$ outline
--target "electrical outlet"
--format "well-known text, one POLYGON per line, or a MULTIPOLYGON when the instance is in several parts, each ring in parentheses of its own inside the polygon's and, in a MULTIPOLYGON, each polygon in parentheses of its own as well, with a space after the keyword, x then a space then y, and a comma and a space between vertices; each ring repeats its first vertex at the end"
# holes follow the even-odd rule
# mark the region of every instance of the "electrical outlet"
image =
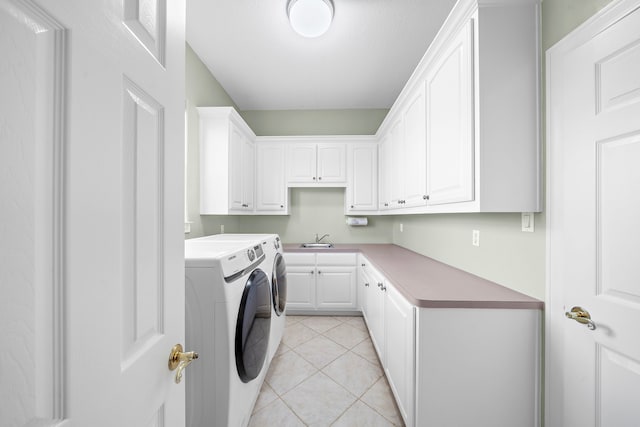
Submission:
POLYGON ((399 228, 400 232, 403 232, 403 223, 400 223, 399 228))
POLYGON ((479 247, 479 230, 472 230, 472 245, 478 247, 479 247))
POLYGON ((220 227, 220 233, 223 234, 225 233, 225 228, 224 224, 221 224, 220 227))

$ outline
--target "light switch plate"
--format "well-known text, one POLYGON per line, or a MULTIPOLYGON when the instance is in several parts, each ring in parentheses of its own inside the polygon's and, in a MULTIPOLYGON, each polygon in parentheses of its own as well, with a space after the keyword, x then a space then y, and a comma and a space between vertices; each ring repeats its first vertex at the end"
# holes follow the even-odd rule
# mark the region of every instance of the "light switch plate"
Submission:
POLYGON ((478 247, 479 247, 479 230, 472 230, 472 245, 478 247))
POLYGON ((521 217, 522 225, 522 231, 525 232, 534 232, 534 213, 528 212, 523 212, 521 217))

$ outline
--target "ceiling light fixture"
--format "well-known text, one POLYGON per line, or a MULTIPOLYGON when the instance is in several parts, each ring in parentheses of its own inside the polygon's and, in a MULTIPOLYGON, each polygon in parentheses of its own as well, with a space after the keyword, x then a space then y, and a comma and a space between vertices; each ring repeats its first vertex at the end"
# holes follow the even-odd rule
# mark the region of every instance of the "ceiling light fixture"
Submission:
POLYGON ((334 6, 332 0, 288 0, 287 7, 287 14, 292 27, 297 33, 305 37, 310 38, 318 37, 325 33, 330 27, 334 13, 334 6))

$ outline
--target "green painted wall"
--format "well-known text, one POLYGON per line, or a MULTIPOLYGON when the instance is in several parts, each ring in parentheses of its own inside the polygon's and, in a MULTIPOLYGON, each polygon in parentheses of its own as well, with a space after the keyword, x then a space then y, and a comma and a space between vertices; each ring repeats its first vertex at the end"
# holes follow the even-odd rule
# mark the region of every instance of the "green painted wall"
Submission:
POLYGON ((344 205, 344 188, 292 188, 290 194, 290 216, 248 216, 240 218, 240 226, 243 232, 258 233, 265 232, 278 233, 285 243, 313 242, 316 232, 321 236, 327 233, 331 236, 325 240, 334 243, 390 243, 393 219, 388 217, 374 216, 368 216, 369 222, 368 226, 360 227, 347 226, 345 222, 344 205))
POLYGON ((189 45, 187 43, 186 48, 185 68, 186 82, 186 128, 187 150, 186 181, 187 217, 191 223, 191 233, 185 234, 185 238, 190 238, 219 233, 221 224, 225 224, 225 232, 239 232, 239 222, 237 216, 199 216, 199 120, 196 106, 236 106, 233 101, 219 83, 212 75, 189 45))
POLYGON ((545 237, 544 214, 535 214, 535 233, 521 232, 521 214, 506 213, 504 214, 444 214, 401 216, 396 216, 393 228, 393 242, 419 253, 423 254, 539 299, 544 299, 545 287, 545 237), (472 230, 480 230, 480 246, 476 247, 472 245, 472 230), (400 224, 404 226, 400 233, 400 224))
POLYGON ((609 4, 613 0, 543 0, 542 15, 542 46, 545 51, 554 44, 605 6, 609 4))
POLYGON ((388 112, 388 109, 349 109, 347 110, 299 110, 295 111, 289 110, 267 111, 241 111, 241 115, 258 136, 311 135, 370 135, 375 133, 388 112))

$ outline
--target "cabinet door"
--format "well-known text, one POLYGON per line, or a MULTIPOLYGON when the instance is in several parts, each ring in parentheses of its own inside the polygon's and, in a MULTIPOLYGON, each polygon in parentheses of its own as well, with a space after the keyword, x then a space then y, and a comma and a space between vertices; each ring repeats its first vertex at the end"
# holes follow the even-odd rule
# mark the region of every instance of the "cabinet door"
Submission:
POLYGON ((313 183, 317 182, 316 159, 316 144, 310 143, 290 143, 287 148, 287 183, 313 183))
POLYGON ((356 309, 357 300, 356 293, 356 267, 326 267, 318 266, 317 271, 317 279, 316 283, 317 289, 317 309, 339 309, 352 310, 356 309))
POLYGON ((236 210, 243 210, 243 199, 244 195, 243 190, 243 168, 244 164, 242 155, 244 142, 243 141, 244 137, 238 128, 232 124, 230 124, 229 149, 229 209, 236 210))
POLYGON ((358 277, 357 281, 358 291, 357 290, 358 305, 363 315, 365 322, 369 323, 368 317, 368 313, 367 298, 368 294, 371 290, 371 280, 368 273, 368 264, 369 262, 364 256, 360 256, 358 260, 358 277))
POLYGON ((315 295, 316 283, 316 275, 315 266, 287 266, 287 310, 306 309, 304 310, 315 309, 316 305, 315 295))
POLYGON ((421 87, 409 102, 404 114, 403 120, 404 128, 404 145, 405 155, 402 169, 404 174, 404 183, 402 199, 403 200, 402 207, 422 206, 426 205, 426 156, 425 115, 424 87, 421 87))
POLYGON ((471 201, 474 199, 474 170, 473 152, 474 142, 473 113, 474 109, 473 92, 473 21, 469 21, 439 56, 440 60, 431 65, 427 73, 426 87, 427 109, 426 113, 427 123, 427 191, 429 205, 471 201))
POLYGON ((387 133, 382 137, 378 146, 378 162, 379 166, 378 183, 378 205, 380 210, 385 210, 390 208, 390 191, 391 185, 390 181, 391 177, 391 155, 389 147, 390 135, 387 133))
POLYGON ((413 425, 413 413, 415 389, 415 322, 414 307, 405 299, 398 292, 391 284, 387 283, 385 293, 384 313, 385 327, 385 371, 391 387, 395 396, 398 407, 407 425, 413 425))
POLYGON ((390 132, 390 139, 389 152, 391 156, 390 199, 390 208, 401 208, 404 194, 404 167, 405 151, 402 121, 398 119, 392 126, 390 132))
POLYGON ((256 143, 256 150, 257 157, 256 168, 257 172, 256 185, 256 211, 260 212, 264 211, 273 212, 287 212, 287 195, 285 161, 285 149, 283 144, 266 144, 256 143))
POLYGON ((347 188, 346 212, 354 211, 373 210, 377 210, 377 171, 378 167, 377 156, 377 144, 369 143, 363 144, 353 144, 348 147, 348 171, 349 178, 347 188))
POLYGON ((343 143, 317 143, 317 179, 319 183, 346 183, 346 145, 343 143))
POLYGON ((242 161, 242 206, 243 210, 253 210, 254 204, 254 191, 255 183, 254 185, 255 173, 255 144, 246 137, 243 138, 242 161))
POLYGON ((370 285, 367 289, 366 301, 368 316, 368 326, 370 331, 373 344, 383 365, 385 364, 385 355, 384 350, 385 346, 384 323, 385 322, 384 315, 385 294, 383 290, 384 284, 384 278, 372 269, 369 271, 370 285))

